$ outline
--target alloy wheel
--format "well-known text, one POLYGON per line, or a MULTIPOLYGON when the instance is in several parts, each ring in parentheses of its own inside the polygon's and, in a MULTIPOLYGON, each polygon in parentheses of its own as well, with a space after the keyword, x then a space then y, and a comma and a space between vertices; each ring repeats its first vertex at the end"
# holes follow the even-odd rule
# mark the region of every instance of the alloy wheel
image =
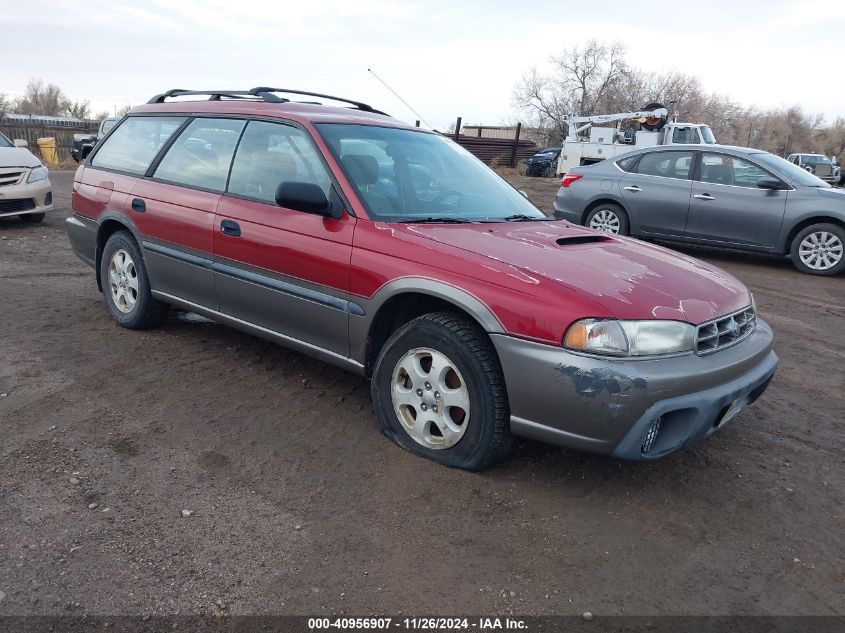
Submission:
POLYGON ((466 382, 454 363, 445 354, 429 348, 417 348, 409 351, 401 357, 394 368, 391 385, 391 397, 394 410, 403 428, 415 442, 429 449, 445 449, 454 446, 465 434, 470 418, 470 394, 466 382))
POLYGON ((135 264, 130 254, 125 249, 117 249, 111 257, 108 270, 109 286, 113 301, 120 312, 127 314, 133 310, 138 300, 139 294, 139 279, 135 264))
POLYGON ((844 252, 842 240, 833 233, 825 231, 819 231, 808 234, 799 245, 798 254, 803 264, 814 270, 824 271, 834 267, 842 260, 844 252))
POLYGON ((620 230, 620 221, 618 216, 611 210, 605 209, 601 209, 594 214, 589 223, 590 228, 603 232, 618 234, 620 230))

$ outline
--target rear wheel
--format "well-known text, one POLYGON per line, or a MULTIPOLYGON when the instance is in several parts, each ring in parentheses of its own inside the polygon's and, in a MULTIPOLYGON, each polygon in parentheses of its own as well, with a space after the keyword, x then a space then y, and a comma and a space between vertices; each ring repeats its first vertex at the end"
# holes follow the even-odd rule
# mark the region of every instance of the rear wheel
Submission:
POLYGON ((624 210, 618 205, 611 203, 603 203, 590 211, 585 220, 584 224, 590 228, 603 232, 619 235, 629 235, 629 224, 627 216, 624 210))
POLYGON ((800 231, 792 241, 790 254, 793 263, 799 271, 810 274, 828 276, 837 274, 845 270, 845 229, 837 225, 824 223, 809 226, 800 231))
POLYGON ((113 319, 122 326, 131 329, 148 329, 159 326, 165 319, 169 310, 169 305, 153 299, 150 289, 148 276, 140 249, 131 234, 125 231, 119 231, 110 236, 104 247, 100 265, 100 278, 108 309, 113 319))
POLYGON ((22 221, 28 223, 39 223, 43 221, 45 217, 45 213, 36 213, 34 214, 26 214, 19 216, 22 221))
POLYGON ((502 371, 490 340, 475 324, 455 314, 444 312, 418 317, 397 330, 386 343, 376 363, 372 383, 372 396, 376 414, 383 432, 400 446, 414 453, 448 466, 474 471, 488 467, 503 458, 510 446, 509 410, 502 371))

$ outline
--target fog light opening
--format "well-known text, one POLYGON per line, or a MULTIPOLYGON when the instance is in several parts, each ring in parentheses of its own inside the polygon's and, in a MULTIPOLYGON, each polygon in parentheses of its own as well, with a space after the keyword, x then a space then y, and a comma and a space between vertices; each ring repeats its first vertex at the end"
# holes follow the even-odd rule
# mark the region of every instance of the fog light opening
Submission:
POLYGON ((46 206, 50 206, 52 203, 52 192, 48 192, 45 197, 44 204, 46 206))
POLYGON ((662 417, 658 417, 651 425, 647 433, 641 448, 641 452, 646 455, 653 447, 661 426, 662 417))

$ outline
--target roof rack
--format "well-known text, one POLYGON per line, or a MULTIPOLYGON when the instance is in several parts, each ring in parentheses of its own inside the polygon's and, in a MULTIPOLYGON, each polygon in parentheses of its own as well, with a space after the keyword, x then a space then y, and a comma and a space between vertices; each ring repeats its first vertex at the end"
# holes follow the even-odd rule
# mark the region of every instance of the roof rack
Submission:
MULTIPOLYGON (((292 94, 322 98, 349 104, 355 109, 388 116, 385 112, 380 111, 365 103, 325 94, 291 89, 264 87, 256 87, 247 91, 241 90, 196 90, 172 89, 155 96, 147 102, 150 104, 163 103, 169 98, 182 96, 203 95, 208 95, 209 100, 220 100, 224 97, 234 99, 244 99, 255 98, 274 103, 284 103, 292 101, 284 97, 279 97, 276 93, 292 94)), ((318 105, 322 105, 317 102, 303 102, 318 105)))

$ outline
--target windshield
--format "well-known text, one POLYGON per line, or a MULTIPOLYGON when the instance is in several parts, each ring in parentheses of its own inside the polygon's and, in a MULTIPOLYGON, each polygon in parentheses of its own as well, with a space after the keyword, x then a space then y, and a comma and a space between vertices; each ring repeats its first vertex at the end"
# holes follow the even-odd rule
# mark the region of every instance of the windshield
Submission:
POLYGON ((14 145, 6 136, 1 133, 0 134, 0 147, 13 147, 14 145))
POLYGON ((550 219, 488 167, 457 144, 437 134, 401 129, 360 125, 318 124, 317 128, 348 179, 355 187, 371 218, 388 222, 440 221, 449 222, 470 222, 550 219))
POLYGON ((826 156, 820 155, 803 155, 802 159, 801 159, 804 164, 810 164, 814 165, 821 164, 831 164, 831 161, 826 156))
POLYGON ((701 126, 700 131, 704 144, 715 144, 717 142, 713 133, 709 126, 701 126))
POLYGON ((769 153, 756 153, 751 155, 761 163, 775 170, 792 182, 808 187, 827 188, 831 186, 829 184, 800 167, 784 159, 769 153))

